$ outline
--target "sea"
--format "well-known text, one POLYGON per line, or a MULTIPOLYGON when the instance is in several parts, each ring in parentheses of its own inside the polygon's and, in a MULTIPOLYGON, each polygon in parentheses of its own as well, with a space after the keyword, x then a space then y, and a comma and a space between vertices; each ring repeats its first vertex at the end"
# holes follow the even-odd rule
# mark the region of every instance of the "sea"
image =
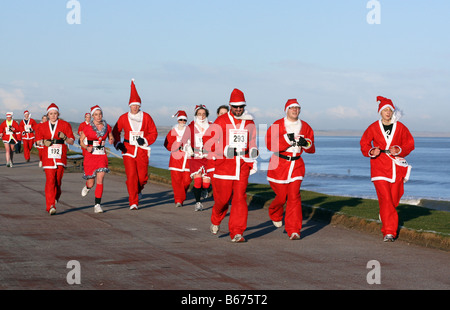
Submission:
MULTIPOLYGON (((370 159, 361 154, 359 142, 361 137, 351 136, 315 136, 315 142, 316 152, 313 154, 303 153, 302 156, 305 163, 306 172, 301 189, 332 195, 373 199, 377 199, 375 189, 370 179, 370 159)), ((439 210, 450 211, 450 137, 415 137, 415 150, 405 158, 412 167, 410 179, 405 185, 405 191, 401 202, 439 210)), ((260 153, 258 160, 258 171, 249 178, 249 183, 268 184, 266 177, 268 164, 272 153, 266 149, 264 142, 264 136, 258 138, 258 146, 260 153)), ((165 137, 160 136, 151 147, 150 166, 161 168, 168 168, 169 158, 169 152, 163 147, 165 137)), ((112 156, 120 156, 120 152, 111 147, 112 156)))

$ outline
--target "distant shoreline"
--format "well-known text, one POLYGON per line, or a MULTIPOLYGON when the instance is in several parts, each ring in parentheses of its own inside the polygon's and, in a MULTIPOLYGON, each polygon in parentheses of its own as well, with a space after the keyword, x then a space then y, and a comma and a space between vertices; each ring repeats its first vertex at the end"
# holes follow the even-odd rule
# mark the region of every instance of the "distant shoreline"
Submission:
MULTIPOLYGON (((315 136, 344 136, 348 137, 350 136, 361 137, 364 131, 365 130, 350 130, 341 129, 337 130, 314 130, 315 136)), ((413 137, 424 137, 437 138, 450 137, 450 132, 437 132, 415 131, 411 131, 413 137)), ((171 130, 172 126, 157 126, 159 136, 166 135, 171 130)), ((69 122, 71 125, 75 134, 78 128, 79 123, 70 121, 69 122)), ((0 118, 0 124, 5 120, 0 118)), ((22 119, 15 119, 18 123, 22 119)), ((114 126, 114 124, 110 124, 108 125, 114 126)), ((39 122, 39 120, 36 121, 39 122)))

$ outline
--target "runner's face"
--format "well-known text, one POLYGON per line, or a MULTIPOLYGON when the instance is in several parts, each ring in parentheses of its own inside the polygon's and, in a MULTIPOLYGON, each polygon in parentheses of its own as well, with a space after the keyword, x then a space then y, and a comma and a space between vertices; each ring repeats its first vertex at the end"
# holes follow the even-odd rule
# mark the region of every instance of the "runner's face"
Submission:
POLYGON ((287 111, 287 118, 292 121, 294 121, 298 119, 300 112, 300 108, 298 107, 289 107, 287 111))
POLYGON ((86 114, 85 116, 85 120, 88 124, 89 123, 91 119, 91 115, 90 114, 86 114))
POLYGON ((94 122, 99 123, 102 121, 102 111, 98 110, 96 110, 93 114, 93 116, 94 122))
POLYGON ((196 117, 200 120, 204 120, 206 117, 206 111, 203 109, 199 109, 196 114, 196 117))
POLYGON ((245 109, 245 105, 240 106, 236 106, 230 105, 230 110, 233 115, 238 117, 243 115, 242 114, 244 113, 245 109))
POLYGON ((135 104, 130 106, 130 110, 131 114, 137 114, 139 112, 140 108, 140 106, 135 104))
POLYGON ((224 108, 221 108, 219 111, 218 116, 222 115, 228 112, 228 110, 224 108))
POLYGON ((383 109, 381 112, 381 116, 382 120, 386 122, 391 120, 392 116, 393 113, 391 109, 387 107, 388 108, 383 109))
POLYGON ((50 110, 52 111, 48 112, 48 117, 50 121, 54 123, 55 122, 56 122, 59 116, 59 112, 55 110, 50 110))

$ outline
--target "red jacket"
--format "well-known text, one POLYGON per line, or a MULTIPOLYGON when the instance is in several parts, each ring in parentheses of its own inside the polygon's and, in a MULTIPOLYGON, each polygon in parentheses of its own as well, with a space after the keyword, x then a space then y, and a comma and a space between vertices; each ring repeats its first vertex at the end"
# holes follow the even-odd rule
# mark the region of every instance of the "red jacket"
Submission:
POLYGON ((29 118, 27 124, 25 124, 25 120, 24 119, 20 122, 19 126, 20 134, 20 139, 23 140, 33 140, 35 137, 35 133, 37 128, 37 124, 35 120, 31 118, 29 118))
MULTIPOLYGON (((59 142, 49 147, 45 146, 43 148, 42 165, 44 169, 56 169, 59 164, 66 167, 67 163, 67 152, 68 148, 66 144, 59 140, 59 142)), ((36 141, 45 140, 52 140, 50 139, 61 140, 57 137, 59 132, 63 132, 68 138, 75 139, 70 123, 63 120, 59 119, 55 125, 55 128, 52 130, 50 121, 45 122, 40 124, 38 129, 36 133, 36 141)))
POLYGON ((179 126, 175 125, 172 129, 167 135, 165 140, 164 145, 167 150, 171 152, 169 163, 169 170, 180 171, 189 171, 188 163, 187 158, 187 153, 181 150, 182 146, 181 138, 185 132, 187 127, 185 127, 180 131, 177 127, 179 126))
POLYGON ((411 134, 405 125, 398 121, 393 124, 392 132, 388 138, 386 137, 381 120, 379 120, 371 124, 364 133, 360 141, 360 145, 362 154, 367 157, 371 157, 371 181, 384 180, 393 183, 399 177, 403 178, 407 181, 412 166, 401 164, 396 158, 400 160, 414 150, 414 140, 411 134), (380 155, 376 157, 369 156, 369 153, 373 148, 378 147, 382 150, 388 150, 391 146, 396 146, 400 148, 400 153, 395 156, 390 155, 386 153, 380 153, 380 155))
POLYGON ((132 128, 131 122, 128 117, 129 113, 126 113, 120 116, 120 117, 115 125, 112 133, 115 141, 114 144, 117 148, 117 144, 121 142, 121 132, 124 131, 124 140, 123 142, 126 149, 126 153, 122 152, 123 156, 129 156, 135 158, 137 154, 138 148, 148 151, 148 156, 150 156, 150 145, 156 141, 158 134, 156 126, 153 120, 149 114, 145 112, 142 112, 143 114, 142 120, 140 124, 140 128, 132 128), (145 143, 142 147, 134 143, 132 138, 137 136, 137 135, 141 135, 145 141, 145 143), (136 134, 132 135, 133 131, 136 134))
POLYGON ((272 182, 284 184, 299 180, 303 180, 305 173, 305 167, 303 159, 300 156, 304 151, 308 153, 315 153, 314 136, 314 132, 307 122, 300 120, 300 128, 299 132, 293 134, 297 137, 301 136, 307 140, 309 144, 307 147, 291 147, 291 141, 289 141, 285 124, 285 117, 274 122, 268 130, 266 134, 266 147, 274 153, 271 157, 267 174, 267 179, 272 182), (283 156, 300 157, 295 160, 289 160, 279 157, 277 153, 283 156))
POLYGON ((20 139, 20 135, 19 126, 17 122, 13 120, 11 120, 11 130, 9 129, 7 124, 7 120, 4 121, 4 122, 0 124, 0 133, 3 133, 2 140, 5 143, 10 143, 12 139, 15 143, 16 142, 20 139))
POLYGON ((214 177, 220 179, 239 180, 240 173, 241 169, 247 169, 256 171, 256 160, 248 156, 253 150, 257 150, 256 131, 256 127, 253 120, 245 120, 237 119, 229 112, 218 117, 212 125, 207 130, 203 137, 204 150, 208 152, 213 152, 216 159, 214 177), (239 154, 230 158, 225 157, 229 148, 234 146, 239 154))

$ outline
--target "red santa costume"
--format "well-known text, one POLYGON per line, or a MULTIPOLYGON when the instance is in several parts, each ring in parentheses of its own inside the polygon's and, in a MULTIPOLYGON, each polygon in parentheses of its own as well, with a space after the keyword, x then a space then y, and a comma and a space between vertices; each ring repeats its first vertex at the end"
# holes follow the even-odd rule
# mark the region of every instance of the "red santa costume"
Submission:
POLYGON ((190 174, 194 181, 194 186, 193 191, 196 202, 195 211, 203 211, 203 206, 200 201, 202 196, 207 196, 207 190, 211 183, 211 179, 208 173, 210 166, 210 160, 208 160, 208 154, 203 147, 203 136, 211 124, 208 120, 209 112, 204 105, 197 105, 195 108, 195 119, 188 126, 184 133, 181 141, 184 149, 188 152, 188 162, 190 174), (204 118, 198 117, 198 113, 201 109, 205 111, 204 118), (201 190, 205 191, 203 195, 201 190))
POLYGON ((245 107, 246 104, 243 92, 235 88, 231 94, 230 101, 231 111, 218 117, 213 124, 209 128, 203 137, 204 149, 207 151, 213 151, 215 156, 214 185, 213 189, 214 203, 211 218, 211 232, 216 235, 219 230, 219 226, 226 215, 228 210, 228 201, 232 198, 229 222, 229 232, 233 242, 245 242, 243 234, 247 226, 248 208, 246 190, 248 183, 248 178, 250 174, 256 172, 256 160, 258 153, 256 142, 256 128, 252 117, 248 114, 244 113, 235 117, 235 110, 239 107, 245 107))
MULTIPOLYGON (((42 167, 42 162, 44 146, 37 143, 35 145, 38 150, 39 158, 39 167, 42 167)), ((46 115, 44 115, 41 120, 41 122, 36 125, 35 134, 35 138, 38 134, 38 132, 43 125, 43 124, 47 122, 48 119, 46 115)))
MULTIPOLYGON (((108 162, 108 158, 105 149, 105 145, 109 135, 112 130, 111 126, 107 124, 105 120, 102 120, 103 124, 103 128, 100 132, 92 121, 89 125, 85 126, 82 131, 86 137, 85 141, 86 141, 85 145, 93 146, 93 151, 89 152, 86 151, 83 164, 84 168, 84 173, 83 178, 87 180, 95 178, 97 172, 104 172, 109 173, 108 162)), ((95 106, 91 108, 91 115, 97 110, 101 110, 100 106, 95 106)))
POLYGON ((150 152, 150 145, 154 143, 158 135, 157 129, 153 120, 149 114, 140 110, 135 114, 131 113, 132 106, 141 106, 141 99, 138 94, 133 79, 131 85, 131 91, 129 103, 130 112, 121 115, 113 129, 114 142, 116 149, 121 149, 127 178, 126 184, 129 196, 130 210, 138 210, 139 198, 141 192, 148 180, 148 171, 150 152), (121 143, 121 132, 124 131, 124 139, 121 143))
MULTIPOLYGON (((267 174, 267 178, 276 195, 269 207, 269 215, 276 227, 281 227, 284 210, 283 206, 286 202, 285 221, 285 229, 291 240, 299 239, 302 226, 302 212, 300 188, 305 174, 305 167, 304 162, 301 156, 302 152, 315 153, 314 137, 314 133, 309 124, 302 120, 298 119, 294 121, 285 117, 274 122, 268 130, 266 134, 266 145, 268 149, 274 153, 270 160, 267 174)), ((289 99, 285 105, 285 113, 288 113, 288 109, 296 107, 300 109, 300 105, 296 99, 289 99)))
POLYGON ((30 160, 30 152, 32 148, 35 141, 35 133, 37 126, 37 124, 35 120, 31 118, 31 116, 28 110, 24 112, 24 116, 25 118, 20 122, 19 126, 19 130, 21 134, 21 138, 23 146, 24 152, 24 157, 27 162, 31 161, 30 160))
MULTIPOLYGON (((41 125, 36 135, 36 141, 44 143, 42 165, 46 175, 45 195, 46 199, 46 210, 52 215, 56 213, 56 209, 55 205, 61 195, 61 187, 64 170, 67 164, 67 152, 68 148, 65 142, 73 144, 74 137, 71 125, 67 122, 58 118, 54 124, 49 120, 41 125)), ((47 110, 47 114, 51 111, 57 111, 59 115, 59 109, 56 104, 52 103, 47 110)))
MULTIPOLYGON (((84 128, 90 124, 90 122, 86 121, 86 118, 91 117, 91 114, 89 113, 85 113, 85 121, 80 124, 77 131, 78 135, 82 135, 80 134, 82 133, 84 128)), ((82 155, 85 156, 86 150, 84 149, 82 149, 82 155)), ((86 145, 86 140, 85 143, 86 145)))
POLYGON ((167 150, 171 152, 169 163, 169 168, 171 175, 171 179, 174 196, 174 200, 176 207, 181 207, 186 199, 186 194, 191 182, 188 160, 188 154, 183 149, 182 142, 182 138, 186 130, 187 115, 185 111, 180 110, 172 117, 177 117, 178 124, 174 126, 167 135, 165 139, 164 145, 167 150))
POLYGON ((382 226, 381 230, 384 237, 384 241, 392 241, 397 237, 398 223, 398 215, 396 209, 404 192, 404 184, 409 178, 411 167, 406 162, 405 158, 414 148, 414 140, 411 134, 405 125, 398 121, 399 115, 390 99, 379 96, 376 98, 379 102, 378 113, 380 114, 384 109, 388 108, 392 110, 393 114, 390 125, 384 125, 381 119, 371 124, 364 133, 360 141, 361 151, 363 155, 370 158, 371 174, 371 178, 376 190, 379 203, 382 226), (373 154, 380 152, 377 156, 373 154))
POLYGON ((20 140, 20 136, 19 125, 16 121, 13 120, 13 112, 6 112, 6 120, 0 124, 0 137, 5 145, 6 155, 6 167, 13 167, 14 145, 20 140))

